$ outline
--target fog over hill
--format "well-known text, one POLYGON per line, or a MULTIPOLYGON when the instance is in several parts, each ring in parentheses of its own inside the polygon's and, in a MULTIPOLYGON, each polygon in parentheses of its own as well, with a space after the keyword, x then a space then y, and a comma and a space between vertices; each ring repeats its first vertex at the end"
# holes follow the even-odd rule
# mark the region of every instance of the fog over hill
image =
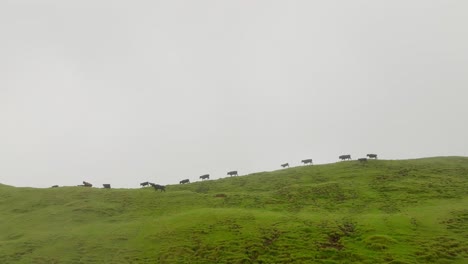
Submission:
POLYGON ((403 1, 265 1, 121 1, 99 0, 93 1, 0 1, 0 126, 0 183, 16 186, 47 187, 53 185, 76 185, 85 180, 95 184, 110 183, 117 187, 137 187, 140 182, 148 180, 162 184, 176 183, 185 178, 196 179, 207 172, 214 178, 226 177, 226 172, 237 169, 242 176, 254 172, 276 170, 285 162, 297 167, 302 159, 312 158, 315 164, 335 162, 340 154, 351 154, 354 159, 376 152, 383 159, 402 159, 435 156, 468 156, 468 132, 466 99, 468 95, 468 2, 425 0, 403 1))

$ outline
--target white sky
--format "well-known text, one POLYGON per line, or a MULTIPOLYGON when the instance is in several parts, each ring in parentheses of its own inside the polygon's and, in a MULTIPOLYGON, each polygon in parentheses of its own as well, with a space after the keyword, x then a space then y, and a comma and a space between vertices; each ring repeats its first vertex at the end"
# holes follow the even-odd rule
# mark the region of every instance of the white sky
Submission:
POLYGON ((290 1, 224 1, 214 0, 120 1, 102 0, 76 1, 0 0, 0 183, 18 186, 48 187, 52 185, 78 185, 84 180, 99 186, 109 182, 115 187, 138 187, 139 183, 147 180, 162 184, 174 184, 186 177, 195 182, 201 174, 209 173, 214 179, 225 177, 227 171, 238 170, 240 174, 279 169, 282 162, 299 165, 301 159, 312 158, 315 164, 335 162, 340 154, 351 154, 355 159, 376 152, 383 159, 399 159, 452 155, 468 156, 468 1, 392 0, 290 1))

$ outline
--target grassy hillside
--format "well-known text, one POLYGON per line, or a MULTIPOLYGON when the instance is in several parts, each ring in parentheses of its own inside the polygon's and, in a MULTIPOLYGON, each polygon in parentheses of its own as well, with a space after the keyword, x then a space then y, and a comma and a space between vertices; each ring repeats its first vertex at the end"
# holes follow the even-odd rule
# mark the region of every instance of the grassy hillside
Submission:
POLYGON ((280 263, 468 263, 468 158, 448 157, 398 161, 372 160, 364 164, 354 161, 339 162, 334 164, 307 166, 183 185, 169 185, 166 193, 156 192, 151 188, 135 189, 105 189, 74 187, 44 189, 22 188, 0 185, 0 263, 280 263))

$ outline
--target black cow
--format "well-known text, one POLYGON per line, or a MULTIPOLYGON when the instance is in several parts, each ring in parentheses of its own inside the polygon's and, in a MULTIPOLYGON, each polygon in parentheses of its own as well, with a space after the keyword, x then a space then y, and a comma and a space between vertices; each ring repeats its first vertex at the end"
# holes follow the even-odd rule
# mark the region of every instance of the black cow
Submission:
POLYGON ((185 179, 181 181, 180 180, 180 184, 190 183, 189 179, 185 179))
POLYGON ((160 190, 161 192, 165 191, 163 192, 167 191, 165 190, 165 186, 157 184, 151 183, 149 184, 156 190, 154 191, 160 190))
POLYGON ((103 187, 109 189, 111 188, 111 184, 103 184, 103 187))
POLYGON ((231 177, 234 176, 238 176, 238 172, 236 171, 231 171, 226 173, 228 174, 226 175, 230 175, 231 177))
POLYGON ((303 165, 310 164, 312 165, 312 159, 307 159, 300 161, 305 164, 303 165))
POLYGON ((55 185, 51 186, 51 188, 55 188, 60 187, 58 185, 55 185))
POLYGON ((344 160, 351 160, 351 155, 341 155, 340 154, 339 159, 344 160))
POLYGON ((280 165, 284 168, 287 167, 289 168, 289 164, 287 163, 283 164, 280 165))
POLYGON ((140 186, 144 187, 150 185, 150 183, 148 182, 142 182, 144 183, 140 183, 140 186))
POLYGON ((86 187, 92 187, 93 185, 92 184, 85 181, 83 181, 83 186, 86 187))
POLYGON ((209 179, 209 174, 206 174, 199 177, 199 178, 203 180, 208 179, 209 179))
POLYGON ((359 158, 358 161, 361 162, 367 162, 367 158, 359 158))
POLYGON ((367 157, 377 159, 377 154, 367 154, 367 157))

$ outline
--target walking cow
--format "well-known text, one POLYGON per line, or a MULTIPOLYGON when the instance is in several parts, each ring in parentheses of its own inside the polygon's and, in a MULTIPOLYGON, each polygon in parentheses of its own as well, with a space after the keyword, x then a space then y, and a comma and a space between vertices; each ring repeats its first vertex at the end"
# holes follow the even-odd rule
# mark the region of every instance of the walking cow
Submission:
POLYGON ((199 178, 203 180, 208 179, 209 179, 209 174, 206 174, 199 177, 199 178))
POLYGON ((149 184, 156 190, 154 191, 160 190, 161 192, 165 191, 163 192, 167 191, 165 190, 165 186, 157 184, 151 183, 149 184))
POLYGON ((238 176, 238 172, 236 171, 231 171, 226 173, 228 174, 226 175, 230 175, 231 177, 234 176, 238 176))
POLYGON ((283 164, 280 165, 284 168, 287 167, 289 168, 289 164, 287 163, 285 163, 283 164))
POLYGON ((181 180, 179 183, 181 184, 190 183, 189 179, 183 179, 185 180, 181 180))
POLYGON ((150 184, 147 180, 147 182, 140 183, 140 186, 144 187, 150 185, 150 184))
POLYGON ((339 159, 344 160, 351 160, 351 155, 343 155, 339 156, 339 159))
POLYGON ((312 165, 312 159, 307 159, 300 161, 305 164, 303 165, 310 164, 312 165))
POLYGON ((111 184, 103 184, 103 187, 109 189, 111 188, 111 184))
POLYGON ((367 154, 367 157, 377 159, 377 154, 367 154))

